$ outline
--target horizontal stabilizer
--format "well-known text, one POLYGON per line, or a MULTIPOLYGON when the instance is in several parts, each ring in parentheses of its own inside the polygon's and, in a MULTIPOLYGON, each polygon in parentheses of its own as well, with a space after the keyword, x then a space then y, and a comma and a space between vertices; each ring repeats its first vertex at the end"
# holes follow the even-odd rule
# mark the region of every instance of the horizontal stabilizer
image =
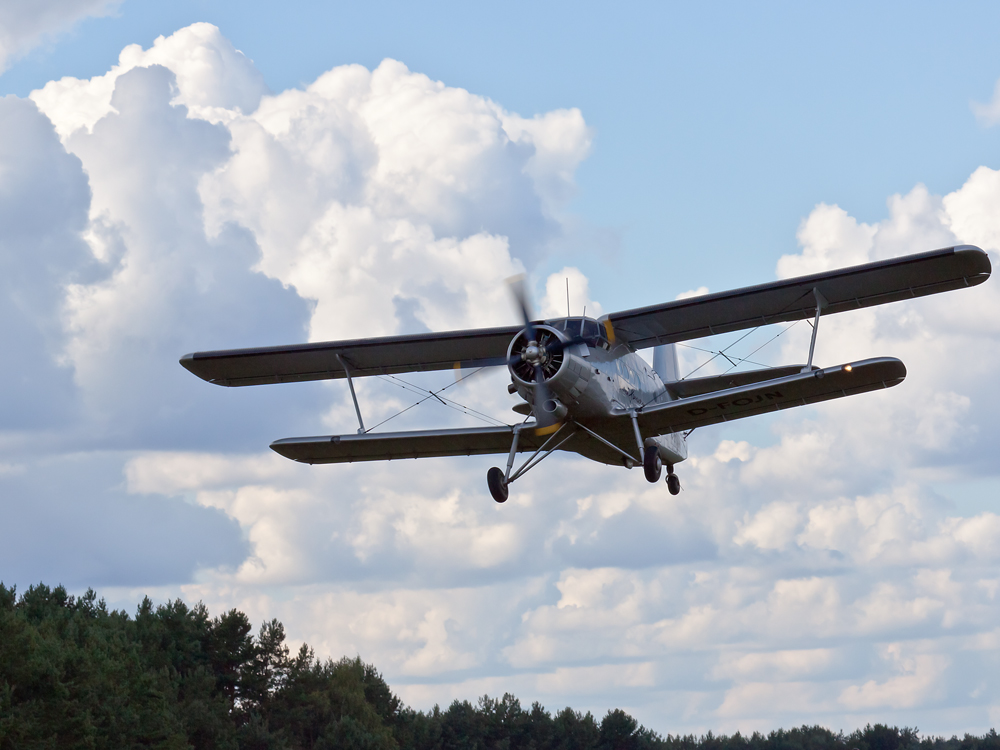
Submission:
MULTIPOLYGON (((399 432, 395 433, 367 433, 352 435, 278 439, 269 446, 283 457, 304 463, 344 463, 348 462, 509 453, 513 437, 513 426, 399 432)), ((545 438, 538 439, 531 430, 522 430, 519 440, 518 451, 535 450, 545 438)))
POLYGON ((875 358, 824 368, 674 401, 639 413, 637 419, 644 434, 663 434, 671 432, 681 432, 699 427, 842 397, 895 386, 904 380, 907 371, 900 360, 893 358, 875 358))

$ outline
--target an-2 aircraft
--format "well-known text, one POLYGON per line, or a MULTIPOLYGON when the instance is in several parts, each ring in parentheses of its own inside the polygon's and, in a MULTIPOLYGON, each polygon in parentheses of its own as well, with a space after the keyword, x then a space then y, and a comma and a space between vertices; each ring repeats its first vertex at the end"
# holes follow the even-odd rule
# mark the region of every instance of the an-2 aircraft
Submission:
POLYGON ((657 482, 665 464, 669 493, 677 495, 681 486, 673 467, 687 457, 686 434, 694 428, 898 385, 907 374, 902 361, 887 356, 820 368, 812 364, 820 317, 826 315, 977 285, 989 278, 991 265, 987 254, 975 246, 964 245, 609 314, 596 319, 581 316, 532 321, 522 288, 517 294, 524 320, 516 326, 187 354, 179 361, 188 370, 213 384, 237 386, 347 378, 361 428, 357 434, 280 439, 270 447, 287 458, 310 464, 507 453, 506 470, 491 467, 486 478, 491 495, 500 504, 508 498, 508 486, 556 450, 571 451, 598 462, 631 468, 642 463, 647 481, 657 482), (352 378, 410 372, 507 365, 512 380, 507 389, 524 399, 513 409, 527 418, 518 425, 380 433, 365 430, 352 378), (808 319, 813 329, 806 363, 705 377, 679 377, 675 343, 764 325, 808 319), (654 346, 652 368, 635 350, 654 346), (517 452, 533 454, 514 470, 517 452))

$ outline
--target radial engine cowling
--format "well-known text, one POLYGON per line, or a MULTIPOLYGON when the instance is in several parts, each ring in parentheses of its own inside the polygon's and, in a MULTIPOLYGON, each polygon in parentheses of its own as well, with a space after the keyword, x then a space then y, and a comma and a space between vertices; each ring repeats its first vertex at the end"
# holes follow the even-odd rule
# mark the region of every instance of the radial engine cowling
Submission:
POLYGON ((519 386, 518 390, 530 389, 536 382, 535 364, 541 365, 545 382, 553 380, 565 365, 565 352, 560 348, 555 354, 549 350, 549 345, 557 342, 565 342, 567 339, 563 333, 547 325, 537 325, 533 327, 538 340, 533 347, 526 330, 522 330, 512 341, 508 349, 508 366, 515 384, 519 386))

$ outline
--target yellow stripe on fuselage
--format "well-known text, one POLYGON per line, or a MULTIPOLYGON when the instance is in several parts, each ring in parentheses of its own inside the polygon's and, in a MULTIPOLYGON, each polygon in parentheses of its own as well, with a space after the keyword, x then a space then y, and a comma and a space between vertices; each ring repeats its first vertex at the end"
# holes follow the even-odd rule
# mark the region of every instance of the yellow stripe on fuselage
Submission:
POLYGON ((610 319, 605 319, 603 322, 609 342, 610 344, 614 345, 615 341, 615 336, 612 324, 610 319))
POLYGON ((544 436, 552 434, 556 431, 562 426, 561 422, 542 428, 536 428, 534 431, 536 436, 544 436))

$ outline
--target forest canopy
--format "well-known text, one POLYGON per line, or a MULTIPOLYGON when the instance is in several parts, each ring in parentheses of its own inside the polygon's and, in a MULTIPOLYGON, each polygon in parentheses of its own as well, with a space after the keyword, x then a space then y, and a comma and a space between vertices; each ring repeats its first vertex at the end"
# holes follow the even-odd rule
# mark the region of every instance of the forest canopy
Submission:
POLYGON ((235 609, 213 618, 202 603, 190 607, 179 599, 156 607, 145 597, 133 618, 123 611, 109 610, 92 589, 77 598, 61 587, 31 586, 22 595, 0 583, 0 748, 151 748, 290 749, 443 750, 447 749, 624 750, 1000 750, 1000 736, 993 730, 982 736, 920 738, 917 729, 870 725, 846 735, 818 726, 743 735, 663 736, 642 726, 624 710, 611 709, 600 720, 567 707, 553 715, 537 702, 526 708, 513 696, 453 702, 447 709, 416 711, 402 704, 375 667, 357 657, 321 661, 306 644, 291 656, 280 621, 265 622, 255 633, 247 615, 235 609))

